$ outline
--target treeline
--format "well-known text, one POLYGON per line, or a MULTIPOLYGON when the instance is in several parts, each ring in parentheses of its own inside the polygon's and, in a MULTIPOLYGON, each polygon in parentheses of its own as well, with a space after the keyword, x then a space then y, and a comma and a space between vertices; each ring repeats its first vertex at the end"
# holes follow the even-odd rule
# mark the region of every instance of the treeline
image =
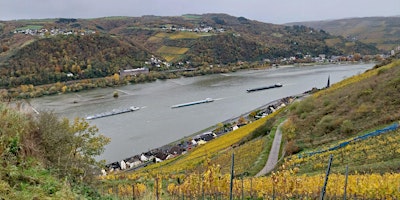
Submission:
POLYGON ((76 92, 96 88, 113 87, 123 85, 130 83, 137 84, 135 83, 153 82, 151 81, 170 79, 182 77, 191 77, 209 74, 233 72, 242 69, 257 68, 261 66, 257 63, 244 63, 240 65, 232 65, 224 67, 200 66, 194 70, 168 72, 158 71, 151 71, 147 74, 141 74, 134 76, 129 76, 121 77, 118 73, 102 78, 98 78, 57 82, 52 84, 40 85, 36 86, 32 84, 23 84, 17 87, 11 88, 7 90, 0 90, 0 100, 21 99, 25 99, 57 94, 62 93, 76 92))
POLYGON ((0 67, 0 87, 10 88, 26 84, 40 85, 58 82, 83 79, 104 77, 112 75, 122 68, 131 67, 140 67, 146 60, 149 56, 149 53, 139 47, 120 42, 119 40, 105 35, 94 35, 80 36, 70 35, 68 36, 58 36, 36 40, 20 50, 8 60, 6 64, 0 67))

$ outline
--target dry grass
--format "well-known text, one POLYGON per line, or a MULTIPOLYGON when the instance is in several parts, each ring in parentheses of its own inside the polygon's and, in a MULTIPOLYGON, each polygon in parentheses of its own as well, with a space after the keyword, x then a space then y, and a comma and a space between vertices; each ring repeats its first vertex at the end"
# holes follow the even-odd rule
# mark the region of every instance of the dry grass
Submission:
POLYGON ((179 55, 184 54, 190 49, 188 48, 173 47, 169 46, 163 46, 157 50, 157 53, 164 54, 168 54, 179 55))

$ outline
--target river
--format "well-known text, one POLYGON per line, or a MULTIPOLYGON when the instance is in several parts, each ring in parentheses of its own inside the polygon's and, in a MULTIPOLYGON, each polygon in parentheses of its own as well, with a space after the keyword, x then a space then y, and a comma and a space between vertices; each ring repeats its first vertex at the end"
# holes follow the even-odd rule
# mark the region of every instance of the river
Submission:
POLYGON ((72 119, 76 117, 83 117, 116 109, 137 106, 141 108, 137 111, 88 121, 93 125, 99 127, 99 132, 111 138, 111 142, 99 159, 105 159, 107 163, 120 160, 181 139, 186 136, 247 112, 274 100, 304 92, 314 87, 321 88, 326 86, 329 76, 332 84, 354 75, 362 73, 366 70, 372 68, 374 64, 343 65, 289 66, 260 70, 250 70, 224 74, 217 74, 197 77, 161 80, 150 83, 128 85, 116 88, 104 88, 81 92, 42 97, 31 100, 31 105, 40 111, 52 111, 64 117, 72 119), (207 98, 217 99, 213 102, 180 108, 171 109, 172 105, 201 100, 207 98), (276 84, 281 83, 284 87, 248 93, 246 89, 276 84), (119 97, 113 98, 113 91, 118 91, 119 97))

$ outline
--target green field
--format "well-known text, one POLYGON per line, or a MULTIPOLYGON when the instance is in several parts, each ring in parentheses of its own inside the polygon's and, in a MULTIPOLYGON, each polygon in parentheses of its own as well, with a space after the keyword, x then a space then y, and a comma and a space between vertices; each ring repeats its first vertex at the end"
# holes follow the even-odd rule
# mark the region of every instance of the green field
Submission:
POLYGON ((30 29, 31 30, 38 30, 43 28, 43 26, 41 25, 26 25, 28 26, 21 27, 16 29, 17 31, 30 29))
POLYGON ((201 16, 199 15, 194 15, 186 14, 188 15, 183 15, 182 17, 187 20, 197 20, 201 19, 201 16))

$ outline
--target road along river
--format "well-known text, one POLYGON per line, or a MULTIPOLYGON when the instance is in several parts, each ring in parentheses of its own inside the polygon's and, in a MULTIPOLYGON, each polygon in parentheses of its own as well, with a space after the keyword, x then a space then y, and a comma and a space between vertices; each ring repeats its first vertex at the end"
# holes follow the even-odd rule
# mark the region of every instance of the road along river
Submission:
POLYGON ((99 128, 99 132, 111 138, 111 142, 99 159, 105 159, 107 163, 120 160, 181 139, 186 136, 247 112, 274 100, 304 92, 314 87, 321 88, 326 86, 329 76, 331 84, 360 73, 375 66, 371 63, 351 65, 345 64, 340 65, 292 66, 286 66, 262 70, 253 70, 222 74, 217 74, 197 77, 173 79, 141 84, 135 84, 114 88, 106 88, 74 93, 43 97, 31 100, 31 105, 40 112, 44 110, 53 111, 61 116, 72 119, 76 117, 86 118, 87 116, 111 111, 115 109, 124 109, 133 106, 140 107, 140 109, 132 112, 91 120, 88 121, 99 128), (207 98, 213 98, 213 102, 178 108, 171 108, 171 106, 183 103, 203 100, 207 98), (280 82, 283 87, 248 93, 247 89, 272 85, 280 82), (113 98, 113 91, 118 91, 119 98, 113 98))

